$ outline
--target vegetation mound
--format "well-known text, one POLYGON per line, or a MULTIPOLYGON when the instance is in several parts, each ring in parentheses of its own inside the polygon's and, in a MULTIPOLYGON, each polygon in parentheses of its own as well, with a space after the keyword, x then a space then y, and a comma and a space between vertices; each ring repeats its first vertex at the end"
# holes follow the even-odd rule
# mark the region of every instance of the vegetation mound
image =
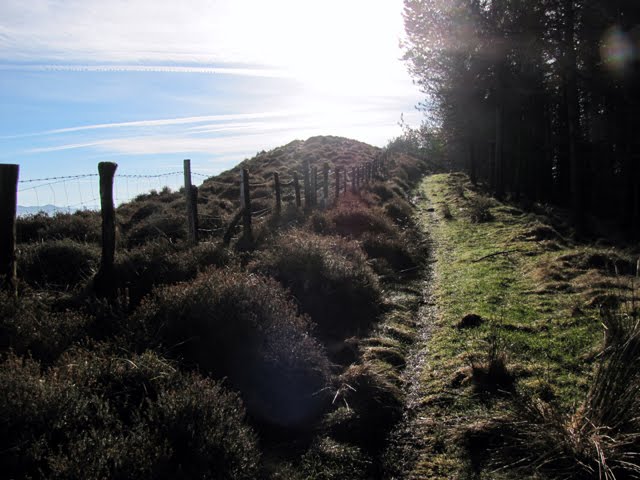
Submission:
POLYGON ((188 284, 179 284, 159 289, 140 305, 134 319, 149 336, 157 338, 158 347, 203 372, 207 372, 217 378, 228 377, 231 383, 242 392, 243 398, 251 414, 266 422, 286 426, 299 425, 312 419, 321 411, 326 399, 323 392, 328 385, 330 375, 329 364, 321 346, 310 334, 311 324, 308 318, 297 314, 297 310, 285 291, 273 280, 260 276, 227 270, 209 270, 188 284))
POLYGON ((342 338, 364 331, 375 319, 379 311, 380 296, 381 292, 377 277, 367 262, 367 257, 358 246, 339 237, 321 236, 304 232, 296 232, 283 235, 276 240, 274 247, 262 253, 254 266, 255 270, 273 276, 291 291, 300 304, 303 311, 309 314, 317 324, 320 335, 324 338, 342 338))

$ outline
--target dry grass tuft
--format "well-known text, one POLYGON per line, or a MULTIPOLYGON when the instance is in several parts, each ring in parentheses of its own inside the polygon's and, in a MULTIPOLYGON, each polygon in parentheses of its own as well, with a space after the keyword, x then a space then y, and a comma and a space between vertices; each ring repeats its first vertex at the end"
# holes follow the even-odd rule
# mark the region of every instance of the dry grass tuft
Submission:
POLYGON ((628 478, 638 478, 640 474, 640 324, 637 317, 605 310, 602 315, 605 331, 603 346, 595 373, 584 401, 572 414, 561 413, 557 408, 540 400, 520 398, 517 402, 516 419, 512 419, 520 428, 513 433, 512 446, 503 448, 502 453, 508 452, 512 464, 514 456, 521 458, 512 465, 524 472, 535 472, 551 478, 599 478, 609 480, 628 478))

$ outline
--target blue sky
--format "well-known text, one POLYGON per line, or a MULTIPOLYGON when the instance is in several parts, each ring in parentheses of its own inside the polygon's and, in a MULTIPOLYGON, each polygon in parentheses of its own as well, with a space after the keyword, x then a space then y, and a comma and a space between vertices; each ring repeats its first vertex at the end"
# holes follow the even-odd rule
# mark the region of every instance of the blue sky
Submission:
MULTIPOLYGON (((402 34, 402 0, 269 0, 186 0, 181 2, 156 0, 1 0, 0 15, 0 162, 21 164, 21 180, 95 172, 98 161, 116 161, 122 174, 157 174, 180 170, 183 158, 191 158, 194 171, 213 175, 260 151, 318 134, 342 135, 381 146, 401 131, 397 125, 402 113, 409 124, 418 125, 421 115, 413 108, 423 97, 407 75, 398 44, 402 34)), ((18 202, 23 205, 51 203, 90 203, 87 182, 76 181, 53 187, 26 190, 24 183, 18 202)), ((129 193, 119 193, 121 201, 138 190, 161 187, 149 183, 128 186, 129 193)), ((176 188, 181 177, 162 179, 176 188)))

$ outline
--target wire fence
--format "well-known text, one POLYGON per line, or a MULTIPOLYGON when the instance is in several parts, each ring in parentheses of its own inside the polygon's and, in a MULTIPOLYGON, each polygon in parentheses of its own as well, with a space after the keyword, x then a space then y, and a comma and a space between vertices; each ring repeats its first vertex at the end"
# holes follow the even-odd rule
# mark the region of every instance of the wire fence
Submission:
MULTIPOLYGON (((80 210, 100 210, 99 173, 86 173, 74 175, 18 180, 18 215, 34 214, 41 211, 51 214, 59 212, 70 213, 80 210)), ((153 174, 138 174, 116 173, 114 180, 114 199, 116 206, 130 201, 141 195, 168 189, 175 191, 180 189, 183 185, 183 171, 172 171, 172 172, 153 174)), ((209 175, 197 172, 191 172, 192 177, 196 177, 202 180, 207 179, 209 175)))

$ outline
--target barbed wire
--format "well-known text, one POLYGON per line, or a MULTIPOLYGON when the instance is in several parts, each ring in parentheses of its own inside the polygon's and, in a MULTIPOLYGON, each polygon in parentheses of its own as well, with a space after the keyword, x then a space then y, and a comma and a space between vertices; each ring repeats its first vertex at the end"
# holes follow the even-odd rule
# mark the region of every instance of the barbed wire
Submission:
MULTIPOLYGON (((115 177, 128 178, 157 178, 178 175, 183 175, 183 171, 176 171, 178 172, 173 172, 162 174, 151 175, 135 174, 118 174, 116 173, 115 177)), ((195 175, 194 171, 191 175, 195 175)))
MULTIPOLYGON (((28 183, 43 182, 56 181, 50 183, 56 183, 65 181, 91 177, 98 177, 99 173, 88 173, 86 174, 81 174, 65 176, 61 176, 49 177, 34 179, 19 180, 18 183, 28 183)), ((160 174, 124 174, 116 173, 114 177, 127 178, 157 178, 178 175, 183 175, 184 171, 176 171, 160 174)), ((191 172, 192 175, 203 177, 208 177, 208 175, 195 172, 191 172)))
POLYGON ((38 179, 19 180, 18 184, 19 183, 28 183, 48 181, 55 180, 63 181, 82 178, 100 176, 96 172, 91 174, 83 174, 68 176, 61 176, 38 179))

